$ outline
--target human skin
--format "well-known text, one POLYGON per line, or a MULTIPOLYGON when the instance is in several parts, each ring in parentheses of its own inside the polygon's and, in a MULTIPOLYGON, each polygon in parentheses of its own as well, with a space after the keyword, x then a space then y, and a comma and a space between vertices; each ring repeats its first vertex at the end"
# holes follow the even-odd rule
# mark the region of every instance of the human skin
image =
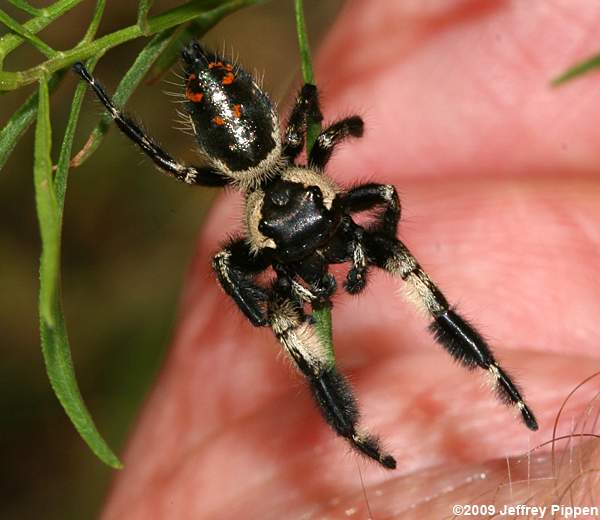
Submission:
MULTIPOLYGON (((508 481, 506 460, 550 440, 558 409, 574 386, 600 369, 599 331, 600 175, 600 78, 596 72, 557 89, 548 88, 549 80, 576 61, 599 50, 600 3, 582 0, 380 1, 349 2, 317 54, 316 69, 326 119, 332 120, 356 111, 365 118, 366 135, 341 147, 327 171, 342 186, 368 180, 396 185, 404 208, 399 235, 448 297, 489 339, 500 362, 518 381, 541 426, 537 434, 528 431, 514 411, 499 404, 484 384, 484 374, 459 367, 427 334, 427 320, 402 297, 401 282, 373 270, 368 288, 357 298, 338 292, 332 316, 338 365, 350 378, 363 413, 362 425, 380 436, 399 464, 396 471, 388 471, 354 453, 322 420, 301 378, 290 368, 269 329, 254 330, 216 284, 208 261, 230 229, 239 228, 240 196, 230 192, 220 198, 203 229, 181 304, 181 316, 169 354, 124 455, 125 469, 117 476, 103 513, 103 519, 206 518, 366 518, 369 505, 374 518, 440 518, 450 515, 453 503, 466 503, 508 481)), ((555 435, 572 433, 599 384, 593 380, 573 396, 555 435)), ((509 480, 527 480, 527 493, 536 487, 531 474, 545 479, 552 469, 548 445, 535 451, 541 458, 525 473, 523 461, 514 464, 509 480)), ((583 444, 575 451, 588 462, 599 459, 597 445, 583 444)))

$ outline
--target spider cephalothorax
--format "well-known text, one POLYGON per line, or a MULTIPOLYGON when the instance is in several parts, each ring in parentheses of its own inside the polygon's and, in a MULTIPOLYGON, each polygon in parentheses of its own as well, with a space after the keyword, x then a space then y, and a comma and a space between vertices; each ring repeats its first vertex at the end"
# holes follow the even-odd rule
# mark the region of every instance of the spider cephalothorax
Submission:
POLYGON ((269 326, 308 383, 324 417, 334 430, 360 451, 389 468, 396 468, 396 459, 383 451, 377 438, 359 429, 359 412, 351 388, 314 331, 310 311, 314 305, 328 303, 336 288, 336 280, 329 272, 330 264, 349 263, 350 267, 343 284, 346 291, 354 295, 364 290, 369 269, 376 266, 402 279, 409 290, 410 300, 424 309, 431 319, 429 328, 435 339, 457 360, 469 369, 479 367, 488 371, 500 400, 518 408, 526 425, 534 431, 538 425, 516 386, 496 361, 489 347, 479 333, 455 312, 403 243, 396 236, 400 213, 399 200, 394 186, 371 183, 360 185, 348 190, 338 187, 323 171, 336 145, 349 136, 360 137, 363 131, 363 121, 357 116, 348 117, 326 127, 317 138, 304 166, 294 163, 304 147, 308 124, 322 121, 315 85, 305 84, 299 93, 282 137, 277 115, 269 99, 250 74, 224 57, 205 50, 194 41, 183 52, 185 80, 184 101, 185 115, 207 162, 206 166, 197 167, 180 164, 163 150, 132 120, 116 107, 103 89, 80 63, 74 68, 91 86, 123 132, 141 147, 160 168, 187 183, 208 186, 234 185, 244 192, 246 201, 246 236, 229 241, 213 258, 213 268, 222 287, 254 326, 269 326), (381 210, 369 225, 357 225, 352 214, 372 209, 381 210), (275 274, 273 281, 261 286, 256 278, 270 267, 275 274))

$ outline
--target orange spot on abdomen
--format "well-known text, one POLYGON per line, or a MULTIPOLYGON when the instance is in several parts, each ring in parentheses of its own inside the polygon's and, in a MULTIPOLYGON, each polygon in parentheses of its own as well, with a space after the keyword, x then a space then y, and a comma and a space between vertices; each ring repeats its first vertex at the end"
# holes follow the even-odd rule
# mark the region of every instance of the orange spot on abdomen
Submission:
POLYGON ((222 84, 225 85, 229 85, 234 82, 235 77, 233 73, 231 72, 227 72, 223 78, 222 80, 222 84))
POLYGON ((201 102, 204 96, 202 92, 194 92, 188 89, 187 89, 185 94, 187 99, 193 102, 197 103, 201 102))
POLYGON ((185 80, 186 87, 185 97, 189 100, 193 102, 198 103, 203 99, 204 95, 202 92, 196 92, 190 88, 190 82, 197 78, 196 74, 192 73, 185 80))
POLYGON ((223 119, 219 116, 216 116, 212 118, 212 120, 215 124, 219 126, 223 126, 225 123, 223 119))

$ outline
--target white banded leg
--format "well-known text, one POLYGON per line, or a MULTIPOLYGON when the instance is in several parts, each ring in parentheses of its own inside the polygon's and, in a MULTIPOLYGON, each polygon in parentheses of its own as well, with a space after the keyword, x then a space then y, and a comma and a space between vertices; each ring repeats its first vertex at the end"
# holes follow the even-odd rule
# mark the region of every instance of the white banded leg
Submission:
POLYGON ((497 395, 501 401, 518 409, 527 427, 534 431, 538 429, 537 422, 532 412, 525 403, 517 386, 500 366, 494 357, 490 347, 476 329, 450 307, 445 297, 423 270, 406 246, 397 239, 378 233, 365 233, 365 242, 369 259, 376 265, 401 278, 405 283, 408 300, 426 312, 432 319, 429 329, 437 342, 445 348, 453 358, 468 369, 479 367, 487 371, 497 395))
POLYGON ((269 318, 273 332, 295 364, 306 378, 316 401, 324 418, 337 433, 349 441, 351 445, 364 454, 370 457, 389 469, 396 468, 396 461, 391 455, 383 453, 378 438, 363 431, 358 431, 359 414, 357 403, 350 386, 345 377, 337 370, 333 361, 321 343, 316 332, 307 320, 303 319, 301 311, 292 300, 274 291, 269 308, 269 318))

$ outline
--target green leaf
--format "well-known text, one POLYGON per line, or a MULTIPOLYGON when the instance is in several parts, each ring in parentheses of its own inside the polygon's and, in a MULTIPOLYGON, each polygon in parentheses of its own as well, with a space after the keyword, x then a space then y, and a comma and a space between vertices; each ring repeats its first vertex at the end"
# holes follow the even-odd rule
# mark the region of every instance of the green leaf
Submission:
POLYGON ((76 382, 69 346, 65 323, 60 306, 57 302, 55 323, 52 327, 42 320, 40 326, 42 348, 47 372, 53 389, 65 411, 81 436, 98 458, 111 467, 118 469, 123 468, 122 464, 104 440, 98 431, 89 412, 84 403, 79 389, 76 382))
POLYGON ((4 11, 0 9, 0 23, 3 24, 17 34, 29 42, 47 57, 53 57, 58 53, 25 27, 11 17, 4 11))
POLYGON ((40 317, 52 327, 54 324, 54 314, 53 305, 55 300, 58 277, 59 242, 60 236, 57 207, 52 178, 51 143, 51 130, 49 112, 49 94, 47 81, 41 80, 38 95, 38 110, 35 137, 34 162, 34 177, 37 211, 40 224, 40 231, 42 243, 42 252, 40 264, 40 317))
POLYGON ((181 26, 179 30, 175 33, 168 45, 152 66, 151 70, 148 75, 147 83, 152 84, 159 80, 173 65, 180 57, 182 48, 193 39, 200 38, 207 30, 204 25, 194 20, 186 26, 181 26))
POLYGON ((91 22, 81 43, 87 43, 93 40, 94 36, 95 36, 103 15, 105 7, 106 0, 97 0, 95 9, 93 13, 91 22))
MULTIPOLYGON (((50 6, 44 9, 40 15, 23 24, 23 27, 31 34, 37 33, 53 21, 61 16, 73 8, 83 0, 59 0, 50 6)), ((0 64, 7 55, 25 41, 23 37, 17 34, 10 33, 5 35, 0 38, 0 64)))
MULTIPOLYGON (((54 186, 57 203, 58 216, 61 220, 64 207, 64 202, 73 141, 84 97, 87 90, 87 85, 83 82, 79 82, 75 90, 70 113, 62 144, 54 180, 54 186)), ((99 58, 95 58, 86 62, 86 68, 92 72, 99 58)))
POLYGON ((558 86, 566 82, 595 69, 600 68, 600 53, 599 53, 580 62, 571 67, 553 80, 552 79, 551 86, 558 86))
POLYGON ((153 4, 153 0, 140 0, 138 8, 137 24, 144 34, 148 29, 148 14, 153 4))
POLYGON ((33 7, 24 0, 9 0, 9 3, 21 10, 33 16, 38 16, 42 14, 44 10, 33 7))
MULTIPOLYGON (((37 92, 30 96, 16 112, 12 116, 6 125, 0 132, 0 169, 1 171, 15 146, 34 120, 37 112, 39 96, 37 92)), ((56 73, 51 77, 48 83, 48 89, 52 92, 60 82, 64 76, 66 71, 63 70, 56 73)))
POLYGON ((34 154, 34 180, 37 210, 42 242, 42 251, 40 261, 40 291, 39 298, 40 332, 43 354, 47 372, 51 385, 61 404, 83 439, 103 462, 115 468, 122 467, 121 463, 108 446, 97 430, 81 396, 76 380, 71 357, 67 333, 58 290, 60 275, 60 225, 66 180, 66 171, 68 164, 64 157, 68 158, 76 124, 83 98, 83 92, 75 97, 62 146, 61 161, 57 177, 62 184, 60 201, 56 196, 52 174, 51 147, 51 131, 49 101, 49 93, 47 81, 41 80, 38 93, 38 107, 34 154))

